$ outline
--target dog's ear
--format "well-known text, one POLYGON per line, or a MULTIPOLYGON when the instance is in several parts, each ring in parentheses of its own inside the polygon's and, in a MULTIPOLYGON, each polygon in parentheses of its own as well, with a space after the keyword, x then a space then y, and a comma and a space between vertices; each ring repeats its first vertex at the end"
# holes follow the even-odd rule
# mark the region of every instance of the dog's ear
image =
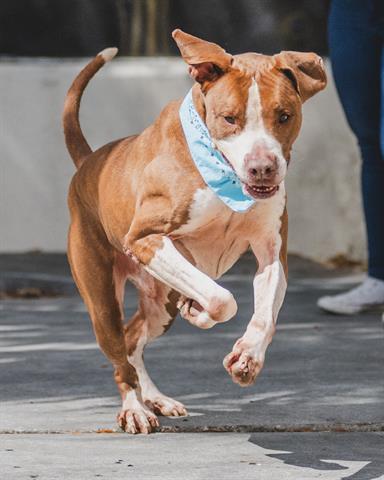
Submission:
POLYGON ((303 103, 318 92, 324 89, 327 83, 327 79, 323 61, 319 56, 314 53, 308 52, 283 51, 275 56, 277 68, 288 77, 301 97, 303 103))
POLYGON ((201 84, 214 81, 229 70, 234 58, 218 45, 198 38, 186 33, 179 29, 172 31, 172 35, 179 49, 184 60, 189 66, 189 72, 193 79, 201 84))

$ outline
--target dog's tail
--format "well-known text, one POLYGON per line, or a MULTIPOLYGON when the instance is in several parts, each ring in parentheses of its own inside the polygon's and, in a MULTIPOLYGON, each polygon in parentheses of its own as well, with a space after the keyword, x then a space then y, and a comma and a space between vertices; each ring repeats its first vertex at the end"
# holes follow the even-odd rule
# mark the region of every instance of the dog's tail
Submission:
POLYGON ((107 48, 94 57, 78 75, 73 82, 67 94, 64 107, 63 116, 63 122, 65 141, 69 152, 77 168, 79 168, 85 156, 89 155, 92 151, 83 134, 79 122, 79 112, 80 104, 83 92, 90 80, 104 64, 114 58, 118 51, 118 48, 107 48))

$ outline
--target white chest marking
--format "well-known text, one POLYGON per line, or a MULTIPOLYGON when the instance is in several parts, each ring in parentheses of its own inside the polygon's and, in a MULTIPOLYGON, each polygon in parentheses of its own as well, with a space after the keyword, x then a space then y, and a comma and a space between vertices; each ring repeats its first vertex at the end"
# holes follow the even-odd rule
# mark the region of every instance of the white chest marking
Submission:
POLYGON ((258 237, 261 242, 265 242, 267 237, 268 239, 280 237, 279 233, 281 226, 281 218, 283 214, 286 203, 286 197, 285 184, 283 180, 279 186, 279 190, 272 198, 256 201, 254 209, 255 215, 255 222, 258 226, 258 237))
POLYGON ((210 188, 207 187, 196 190, 191 204, 189 210, 189 219, 187 223, 183 225, 177 230, 174 233, 175 236, 181 235, 192 232, 203 226, 208 224, 219 216, 225 215, 230 216, 232 211, 224 204, 210 188))

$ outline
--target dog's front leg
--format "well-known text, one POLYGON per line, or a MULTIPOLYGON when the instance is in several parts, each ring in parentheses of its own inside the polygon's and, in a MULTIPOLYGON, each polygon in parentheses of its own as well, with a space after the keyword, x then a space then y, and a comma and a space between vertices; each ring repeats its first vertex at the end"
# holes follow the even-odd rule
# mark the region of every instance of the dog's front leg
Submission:
POLYGON ((152 234, 142 238, 134 240, 128 234, 125 244, 125 253, 131 255, 143 264, 144 268, 152 275, 173 289, 181 293, 184 298, 179 304, 182 316, 195 325, 201 328, 210 328, 218 322, 227 321, 235 315, 237 310, 237 305, 233 295, 191 264, 176 248, 170 238, 164 235, 152 234))
POLYGON ((250 241, 252 249, 258 261, 258 268, 253 282, 254 290, 254 313, 248 325, 245 333, 235 344, 231 353, 226 356, 223 363, 235 383, 245 386, 251 385, 263 367, 266 350, 273 337, 278 314, 284 299, 287 285, 286 233, 287 221, 286 211, 284 213, 281 226, 280 222, 265 236, 250 241))

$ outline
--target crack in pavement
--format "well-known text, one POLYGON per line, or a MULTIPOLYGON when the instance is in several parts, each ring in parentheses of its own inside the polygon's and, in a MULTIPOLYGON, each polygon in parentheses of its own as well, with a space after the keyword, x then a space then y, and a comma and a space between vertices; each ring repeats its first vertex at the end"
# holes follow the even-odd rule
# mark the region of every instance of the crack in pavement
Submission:
MULTIPOLYGON (((192 426, 162 426, 154 430, 155 433, 223 433, 271 433, 275 432, 282 433, 312 433, 327 432, 347 433, 356 432, 384 432, 384 423, 336 424, 330 424, 324 423, 322 424, 284 425, 250 425, 192 426)), ((104 429, 78 430, 54 430, 50 429, 44 430, 24 430, 10 429, 0 430, 0 435, 39 434, 55 435, 68 434, 76 435, 89 434, 126 434, 119 428, 104 429)))

